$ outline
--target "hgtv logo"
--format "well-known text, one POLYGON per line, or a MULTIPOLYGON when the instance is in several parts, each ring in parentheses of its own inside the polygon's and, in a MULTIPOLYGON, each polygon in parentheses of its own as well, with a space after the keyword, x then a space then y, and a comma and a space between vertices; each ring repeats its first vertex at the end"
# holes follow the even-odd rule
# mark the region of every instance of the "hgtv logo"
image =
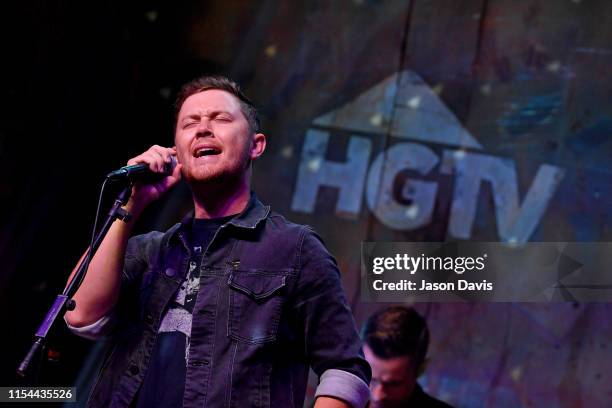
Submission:
POLYGON ((482 146, 463 126, 432 89, 417 75, 410 71, 403 71, 384 80, 341 108, 316 118, 306 133, 291 208, 295 211, 313 214, 320 186, 334 187, 339 191, 335 211, 339 216, 356 218, 360 214, 364 195, 369 209, 382 224, 393 230, 408 231, 424 227, 432 223, 432 216, 439 194, 439 179, 451 176, 453 181, 452 201, 448 213, 448 238, 470 239, 476 215, 478 198, 483 182, 488 183, 492 194, 498 238, 502 242, 519 243, 527 242, 541 220, 565 173, 561 167, 541 163, 521 201, 519 195, 517 171, 514 160, 485 153, 482 146), (343 161, 334 161, 326 159, 330 138, 338 130, 352 134, 347 145, 343 161), (373 143, 390 135, 393 142, 372 158, 373 143), (398 175, 410 171, 410 175, 397 190, 398 175))

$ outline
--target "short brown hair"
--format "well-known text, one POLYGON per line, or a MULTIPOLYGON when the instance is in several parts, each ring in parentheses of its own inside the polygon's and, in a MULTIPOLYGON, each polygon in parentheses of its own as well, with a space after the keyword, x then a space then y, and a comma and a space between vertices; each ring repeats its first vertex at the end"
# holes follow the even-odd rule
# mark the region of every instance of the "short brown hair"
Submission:
POLYGON ((363 341, 372 351, 376 356, 385 359, 403 356, 410 356, 413 360, 416 369, 424 362, 427 352, 429 340, 429 333, 426 322, 414 309, 402 306, 392 306, 378 311, 369 317, 363 326, 361 336, 363 341))
POLYGON ((175 104, 175 120, 177 119, 181 108, 186 99, 190 96, 206 90, 217 89, 228 92, 238 98, 242 112, 250 126, 252 132, 259 133, 261 130, 260 122, 257 111, 254 105, 244 94, 237 83, 223 76, 202 76, 187 83, 182 87, 177 96, 175 104))

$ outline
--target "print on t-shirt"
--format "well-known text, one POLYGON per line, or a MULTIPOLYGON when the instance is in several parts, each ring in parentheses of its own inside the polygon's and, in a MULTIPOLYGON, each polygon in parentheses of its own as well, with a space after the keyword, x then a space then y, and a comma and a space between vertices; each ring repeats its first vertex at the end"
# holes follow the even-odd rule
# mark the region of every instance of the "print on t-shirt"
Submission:
POLYGON ((159 329, 159 333, 179 331, 185 335, 185 359, 186 365, 189 358, 189 348, 192 323, 192 314, 198 291, 200 278, 197 272, 197 264, 192 261, 189 265, 189 270, 186 277, 178 291, 173 302, 170 305, 162 321, 159 329))

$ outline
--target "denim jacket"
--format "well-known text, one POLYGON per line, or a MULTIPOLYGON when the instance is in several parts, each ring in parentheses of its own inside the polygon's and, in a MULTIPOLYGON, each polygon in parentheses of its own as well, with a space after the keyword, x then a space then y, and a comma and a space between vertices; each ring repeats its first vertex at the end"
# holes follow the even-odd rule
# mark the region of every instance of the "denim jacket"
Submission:
MULTIPOLYGON (((203 255, 200 270, 200 285, 194 308, 183 403, 184 407, 303 407, 310 366, 320 379, 316 394, 340 398, 356 407, 364 407, 369 395, 370 368, 363 356, 354 320, 343 291, 337 264, 311 227, 291 223, 265 206, 252 194, 246 209, 219 229, 203 255)), ((132 403, 145 375, 165 310, 185 276, 192 253, 184 232, 192 218, 187 218, 164 233, 154 232, 130 238, 126 252, 120 299, 112 314, 87 327, 70 329, 86 338, 110 333, 112 345, 105 358, 88 403, 91 407, 128 407, 132 403)))

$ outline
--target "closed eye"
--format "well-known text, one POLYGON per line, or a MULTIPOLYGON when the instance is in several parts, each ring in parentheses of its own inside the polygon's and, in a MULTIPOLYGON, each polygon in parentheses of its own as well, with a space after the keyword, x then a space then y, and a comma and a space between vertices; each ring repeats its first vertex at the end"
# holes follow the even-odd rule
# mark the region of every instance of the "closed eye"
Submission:
POLYGON ((189 128, 194 126, 198 124, 201 118, 197 115, 189 115, 186 117, 182 119, 181 125, 183 129, 189 128))
POLYGON ((404 384, 404 382, 400 381, 384 381, 380 383, 385 387, 391 388, 396 387, 403 386, 404 384))
POLYGON ((210 112, 209 117, 212 120, 226 122, 232 121, 234 119, 233 118, 232 114, 226 111, 222 110, 220 110, 216 111, 210 112))

